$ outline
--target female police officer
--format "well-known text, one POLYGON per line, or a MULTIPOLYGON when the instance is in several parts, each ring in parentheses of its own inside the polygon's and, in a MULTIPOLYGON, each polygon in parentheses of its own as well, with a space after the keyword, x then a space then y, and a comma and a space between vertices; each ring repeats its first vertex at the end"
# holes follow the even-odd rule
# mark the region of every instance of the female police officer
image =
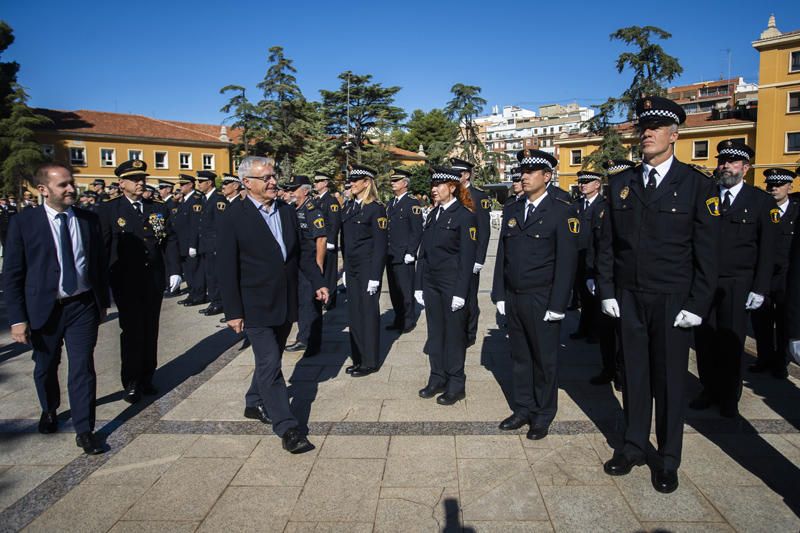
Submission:
POLYGON ((476 237, 477 225, 470 194, 460 183, 460 170, 434 168, 431 180, 432 199, 438 205, 428 216, 423 233, 418 268, 423 269, 417 279, 421 281, 422 286, 415 291, 415 297, 419 303, 426 306, 428 334, 427 349, 429 356, 431 371, 427 386, 419 391, 420 398, 430 398, 439 393, 443 393, 437 399, 437 403, 450 406, 465 397, 465 382, 464 365, 467 342, 467 319, 465 306, 476 255, 476 237))

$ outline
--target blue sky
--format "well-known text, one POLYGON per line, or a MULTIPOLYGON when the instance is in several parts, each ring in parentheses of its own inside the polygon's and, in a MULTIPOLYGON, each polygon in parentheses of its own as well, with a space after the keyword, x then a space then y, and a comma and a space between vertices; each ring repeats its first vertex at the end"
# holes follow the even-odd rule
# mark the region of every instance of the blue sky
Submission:
POLYGON ((248 96, 258 97, 255 86, 264 76, 268 47, 281 44, 298 69, 297 79, 307 99, 319 99, 319 89, 335 89, 339 72, 371 73, 380 84, 402 86, 395 102, 408 111, 445 106, 453 83, 479 85, 490 105, 514 104, 532 108, 548 103, 577 101, 588 106, 620 93, 629 84, 630 74, 617 75, 613 64, 623 46, 609 41, 608 34, 625 25, 656 25, 674 35, 663 47, 681 61, 685 71, 679 83, 721 78, 728 75, 728 49, 731 54, 731 74, 758 81, 758 55, 750 44, 766 26, 770 13, 775 13, 779 30, 800 30, 800 10, 796 0, 704 2, 677 0, 666 2, 494 2, 462 1, 350 2, 256 1, 218 2, 138 1, 33 2, 2 0, 2 18, 12 26, 17 41, 3 54, 3 61, 16 60, 21 64, 20 82, 29 90, 32 105, 65 110, 86 109, 142 114, 166 119, 219 123, 226 117, 218 111, 227 99, 218 92, 227 83, 248 86, 248 96))

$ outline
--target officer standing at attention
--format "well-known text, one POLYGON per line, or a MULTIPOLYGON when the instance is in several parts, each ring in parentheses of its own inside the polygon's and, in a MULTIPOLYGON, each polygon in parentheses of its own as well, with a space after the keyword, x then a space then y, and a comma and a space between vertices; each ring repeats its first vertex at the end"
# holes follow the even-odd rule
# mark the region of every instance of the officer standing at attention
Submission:
POLYGON ((378 200, 377 188, 374 181, 375 171, 363 165, 352 165, 349 174, 352 199, 342 218, 343 248, 346 270, 346 280, 352 365, 346 368, 346 372, 355 377, 365 376, 378 371, 380 317, 379 312, 380 283, 382 279, 387 250, 387 221, 385 208, 378 200))
POLYGON ((800 201, 789 197, 796 174, 790 170, 778 168, 769 168, 764 171, 766 189, 775 199, 779 212, 780 222, 775 247, 775 262, 769 294, 765 299, 764 304, 751 314, 753 328, 757 344, 758 362, 749 366, 750 372, 759 373, 769 371, 775 378, 783 379, 788 376, 787 368, 786 347, 789 340, 786 334, 786 297, 787 275, 789 264, 789 253, 792 241, 800 216, 800 201))
MULTIPOLYGON (((575 285, 580 295, 581 309, 578 330, 569 336, 573 339, 587 338, 588 342, 593 343, 597 342, 597 328, 598 318, 601 313, 599 301, 595 295, 594 287, 588 284, 587 267, 587 255, 591 246, 592 234, 592 221, 598 211, 605 209, 605 202, 600 194, 602 175, 596 172, 588 171, 578 171, 577 180, 582 195, 572 204, 577 213, 582 230, 578 239, 578 256, 575 285)), ((604 382, 609 383, 610 379, 604 382)))
POLYGON ((467 347, 471 346, 476 342, 479 314, 478 292, 480 279, 480 274, 486 258, 490 236, 490 221, 491 201, 486 193, 471 185, 471 178, 474 165, 464 160, 456 158, 451 158, 451 167, 461 172, 461 184, 470 194, 477 221, 477 246, 475 263, 473 267, 473 276, 470 287, 470 296, 467 300, 467 347))
POLYGON ((548 153, 538 150, 524 150, 517 153, 522 175, 522 184, 526 199, 516 202, 508 209, 499 240, 493 281, 492 298, 500 314, 508 317, 513 374, 514 413, 500 423, 500 429, 511 430, 530 424, 527 438, 534 440, 545 438, 557 410, 557 357, 561 321, 565 316, 575 272, 581 223, 574 215, 571 205, 549 195, 546 188, 559 161, 548 153))
MULTIPOLYGON (((323 273, 326 250, 326 229, 324 217, 316 201, 312 201, 311 196, 312 187, 309 177, 296 175, 291 182, 284 186, 290 192, 295 209, 300 235, 300 246, 301 260, 318 267, 320 277, 323 273)), ((304 352, 305 358, 315 355, 320 351, 322 336, 322 302, 316 298, 312 281, 301 270, 298 280, 298 331, 296 341, 285 348, 287 352, 304 352)))
POLYGON ((341 206, 330 190, 331 176, 317 170, 314 177, 314 188, 317 194, 316 203, 322 213, 325 220, 326 236, 326 253, 324 270, 324 276, 327 281, 330 295, 326 308, 329 310, 335 308, 336 302, 338 275, 338 252, 339 236, 342 220, 341 206))
POLYGON ((105 188, 105 180, 99 178, 94 180, 91 184, 92 190, 97 196, 98 202, 102 202, 106 200, 110 197, 105 188))
POLYGON ((415 264, 422 234, 422 209, 417 199, 408 194, 411 174, 405 170, 395 169, 390 179, 394 198, 389 202, 387 210, 388 220, 388 233, 387 278, 394 315, 394 322, 385 329, 396 330, 406 334, 415 328, 415 317, 413 296, 415 264))
POLYGON ((710 306, 716 284, 718 263, 719 209, 718 191, 711 180, 674 157, 674 144, 678 138, 678 127, 685 119, 685 111, 670 99, 647 95, 636 102, 637 124, 643 163, 611 178, 598 255, 598 288, 603 313, 621 320, 621 338, 624 358, 626 395, 624 444, 603 467, 608 475, 626 475, 634 466, 645 464, 649 441, 653 400, 655 404, 657 456, 652 468, 651 482, 657 491, 667 493, 677 490, 683 431, 686 376, 693 327, 700 325, 710 306))
POLYGON ((110 285, 119 313, 121 352, 121 380, 125 391, 124 400, 136 404, 141 398, 141 394, 152 395, 157 393, 152 381, 156 370, 160 311, 165 287, 165 270, 169 275, 170 290, 175 290, 181 283, 178 264, 177 240, 170 223, 170 213, 161 200, 146 200, 142 198, 148 165, 142 160, 130 160, 122 163, 115 169, 123 194, 100 204, 98 211, 109 261, 110 285))
POLYGON ((215 184, 216 174, 210 171, 197 171, 197 187, 202 195, 203 208, 200 213, 198 224, 198 253, 200 260, 200 271, 204 277, 203 284, 207 293, 209 303, 208 307, 199 311, 201 315, 211 316, 223 313, 222 302, 217 275, 216 261, 217 249, 217 232, 221 217, 228 204, 225 198, 217 192, 215 184))
POLYGON ((689 404, 692 409, 706 409, 718 403, 721 416, 734 419, 738 414, 738 404, 742 385, 741 368, 749 312, 760 308, 769 292, 774 268, 774 250, 780 216, 780 211, 771 195, 744 182, 744 176, 749 170, 754 151, 748 145, 732 140, 724 140, 717 145, 718 163, 716 173, 719 183, 721 233, 718 242, 719 265, 717 286, 709 314, 695 333, 698 373, 704 391, 689 404))
POLYGON ((504 211, 507 206, 512 205, 518 200, 526 198, 525 197, 522 187, 521 176, 521 172, 519 167, 514 167, 511 171, 511 193, 504 203, 504 211))
POLYGON ((181 270, 188 286, 188 295, 186 299, 176 302, 181 305, 190 306, 200 305, 206 302, 203 280, 199 280, 198 235, 199 219, 202 208, 202 199, 200 194, 195 191, 195 177, 187 174, 179 174, 178 184, 183 198, 177 206, 172 221, 177 236, 180 258, 181 270))
POLYGON ((171 182, 164 180, 160 180, 158 186, 159 197, 163 201, 165 205, 170 211, 172 214, 172 208, 176 206, 173 197, 173 185, 171 182))
POLYGON ((222 180, 222 194, 225 198, 225 199, 229 204, 238 199, 241 199, 239 194, 241 187, 241 181, 235 176, 225 174, 222 180))

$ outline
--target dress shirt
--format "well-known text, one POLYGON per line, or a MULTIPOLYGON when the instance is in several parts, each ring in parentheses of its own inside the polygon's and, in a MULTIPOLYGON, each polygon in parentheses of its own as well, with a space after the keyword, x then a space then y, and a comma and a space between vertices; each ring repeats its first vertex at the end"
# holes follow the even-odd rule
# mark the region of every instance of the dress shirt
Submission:
POLYGON ((212 187, 205 195, 205 200, 206 200, 210 199, 211 195, 215 192, 215 188, 212 187))
POLYGON ((436 216, 436 220, 438 220, 439 215, 444 211, 448 209, 453 203, 457 201, 457 200, 456 196, 452 197, 450 201, 445 204, 439 206, 439 210, 437 212, 436 216))
POLYGON ((526 220, 527 218, 527 212, 529 204, 534 206, 534 211, 545 197, 549 194, 545 191, 541 196, 532 202, 528 199, 526 199, 525 204, 524 216, 526 220))
POLYGON ((667 160, 654 167, 646 163, 643 163, 643 170, 642 175, 644 188, 646 188, 651 169, 655 168, 656 172, 656 186, 657 188, 670 169, 675 156, 670 156, 667 160))
MULTIPOLYGON (((68 208, 65 212, 67 216, 67 223, 72 244, 77 276, 77 283, 75 292, 72 294, 68 294, 63 291, 63 268, 59 269, 58 298, 64 298, 80 294, 90 289, 88 281, 87 260, 79 228, 79 223, 72 208, 68 208)), ((59 213, 45 203, 44 202, 43 206, 47 215, 55 245, 59 265, 62 265, 62 256, 60 232, 61 223, 56 217, 59 213)))
POLYGON ((788 198, 781 204, 777 206, 780 210, 780 217, 782 218, 785 214, 789 204, 789 200, 788 198))
POLYGON ((394 207, 407 193, 407 191, 398 196, 395 196, 393 199, 392 207, 394 207))
POLYGON ((743 186, 743 180, 736 185, 730 188, 726 188, 720 185, 720 201, 724 202, 726 191, 731 193, 730 203, 732 207, 736 197, 741 190, 743 186))
POLYGON ((257 201, 252 196, 248 195, 249 199, 256 207, 272 233, 280 248, 285 262, 287 256, 287 252, 282 233, 282 226, 279 213, 275 203, 269 209, 265 206, 257 201))
POLYGON ((183 199, 183 202, 187 202, 190 198, 195 192, 195 191, 196 190, 192 189, 189 194, 185 195, 183 199))

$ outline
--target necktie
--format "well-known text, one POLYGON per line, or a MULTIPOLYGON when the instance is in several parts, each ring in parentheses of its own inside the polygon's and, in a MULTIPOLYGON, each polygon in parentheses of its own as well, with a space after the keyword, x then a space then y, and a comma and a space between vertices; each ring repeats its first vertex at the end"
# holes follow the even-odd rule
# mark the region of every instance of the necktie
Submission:
POLYGON ((584 202, 583 210, 585 211, 587 210, 589 206, 589 202, 588 199, 585 199, 584 202))
POLYGON ((137 201, 136 200, 133 204, 135 210, 139 216, 142 216, 142 210, 141 203, 137 201))
POLYGON ((59 229, 62 258, 62 276, 63 274, 62 289, 67 295, 71 295, 77 288, 77 273, 75 265, 75 259, 68 224, 66 213, 59 213, 56 217, 60 223, 59 229))
POLYGON ((723 214, 727 212, 730 208, 731 206, 731 198, 732 196, 730 191, 726 191, 723 202, 721 206, 721 210, 723 214))
POLYGON ((533 215, 535 208, 534 204, 530 203, 527 207, 525 215, 525 221, 533 215))
POLYGON ((441 211, 441 207, 439 206, 437 206, 435 213, 435 219, 437 222, 441 211))

